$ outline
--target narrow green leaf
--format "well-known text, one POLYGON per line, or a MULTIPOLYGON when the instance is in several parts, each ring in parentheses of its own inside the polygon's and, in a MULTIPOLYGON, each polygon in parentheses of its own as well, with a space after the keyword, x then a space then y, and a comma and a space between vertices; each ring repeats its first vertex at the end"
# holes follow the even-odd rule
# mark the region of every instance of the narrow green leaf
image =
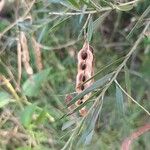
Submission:
POLYGON ((123 116, 124 114, 124 109, 123 98, 123 94, 121 90, 116 83, 116 104, 119 115, 123 116))
POLYGON ((74 120, 70 120, 64 123, 62 127, 62 130, 64 130, 70 127, 76 123, 77 121, 77 119, 72 119, 74 120))
POLYGON ((83 14, 81 14, 79 19, 79 23, 80 25, 85 15, 84 12, 86 11, 87 7, 85 4, 82 9, 83 14))
POLYGON ((100 114, 103 104, 103 98, 102 100, 100 96, 100 99, 98 96, 97 100, 97 104, 96 102, 95 104, 90 111, 90 112, 86 118, 85 119, 85 123, 84 121, 85 126, 82 132, 82 134, 79 140, 78 144, 80 145, 81 143, 90 144, 90 143, 92 139, 92 133, 90 132, 94 131, 95 126, 97 119, 100 114))
MULTIPOLYGON (((124 70, 125 68, 125 79, 126 89, 128 94, 131 95, 131 83, 130 78, 129 71, 126 65, 125 64, 124 70)), ((128 98, 128 101, 130 102, 130 98, 128 98)), ((129 103, 129 104, 130 104, 130 103, 129 103)))
POLYGON ((93 22, 92 17, 90 17, 88 25, 87 38, 89 43, 91 41, 93 32, 93 22))
POLYGON ((111 74, 108 74, 103 77, 95 82, 89 87, 86 89, 81 93, 74 97, 70 103, 69 102, 68 107, 75 103, 77 100, 81 98, 85 95, 95 90, 96 89, 100 88, 106 84, 111 78, 113 74, 114 73, 109 73, 111 74))
POLYGON ((22 112, 20 116, 20 120, 24 127, 28 128, 30 126, 32 119, 34 113, 36 108, 36 105, 30 105, 26 107, 22 112))
POLYGON ((131 11, 129 10, 133 9, 133 5, 129 4, 130 5, 116 5, 116 9, 120 10, 121 11, 131 11))
POLYGON ((32 78, 27 79, 23 85, 23 91, 25 95, 30 96, 34 96, 38 95, 39 92, 43 84, 48 80, 48 76, 50 72, 50 69, 45 69, 47 70, 44 70, 38 73, 33 75, 32 78))

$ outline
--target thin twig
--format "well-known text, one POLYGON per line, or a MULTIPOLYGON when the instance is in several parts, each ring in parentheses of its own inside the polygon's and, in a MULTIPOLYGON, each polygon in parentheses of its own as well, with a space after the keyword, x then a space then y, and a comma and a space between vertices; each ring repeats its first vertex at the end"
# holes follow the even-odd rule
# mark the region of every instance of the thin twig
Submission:
POLYGON ((63 44, 53 47, 46 46, 39 43, 38 43, 40 48, 47 50, 60 50, 60 49, 68 47, 73 45, 77 43, 79 40, 71 40, 73 41, 69 41, 68 43, 63 44))
MULTIPOLYGON (((73 16, 74 15, 89 14, 93 14, 102 12, 111 10, 116 9, 116 4, 115 6, 114 4, 113 7, 104 7, 98 10, 86 11, 72 12, 49 12, 49 15, 57 15, 62 16, 69 15, 73 16)), ((118 4, 117 7, 120 7, 134 4, 142 0, 133 0, 133 1, 125 3, 123 3, 119 5, 118 4)))

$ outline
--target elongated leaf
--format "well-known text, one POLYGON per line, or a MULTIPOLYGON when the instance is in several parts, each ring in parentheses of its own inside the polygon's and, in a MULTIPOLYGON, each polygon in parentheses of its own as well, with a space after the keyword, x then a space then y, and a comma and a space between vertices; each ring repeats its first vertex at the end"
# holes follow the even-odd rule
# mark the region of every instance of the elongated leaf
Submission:
POLYGON ((83 19, 85 14, 83 13, 86 11, 87 7, 85 4, 82 9, 83 14, 81 14, 79 19, 79 23, 80 25, 83 19))
POLYGON ((112 73, 105 75, 105 76, 93 83, 90 87, 86 89, 81 93, 74 97, 70 103, 69 102, 68 107, 75 103, 77 100, 81 98, 85 95, 95 90, 96 89, 100 88, 106 84, 111 78, 113 74, 114 73, 112 73))
MULTIPOLYGON (((127 66, 124 67, 125 71, 125 80, 127 92, 130 96, 131 94, 131 83, 130 78, 129 71, 127 67, 127 66)), ((130 99, 128 98, 129 103, 130 101, 130 99)))
POLYGON ((133 5, 129 4, 130 5, 122 5, 116 6, 116 10, 117 9, 121 11, 128 11, 132 9, 133 9, 133 5))
POLYGON ((77 119, 73 119, 75 120, 71 120, 63 124, 62 129, 63 130, 64 130, 70 127, 76 123, 77 121, 77 119))
POLYGON ((87 117, 86 116, 84 131, 83 129, 82 134, 79 140, 78 144, 80 145, 81 143, 90 144, 90 143, 92 139, 93 132, 91 131, 94 131, 95 125, 98 117, 102 108, 103 104, 103 100, 104 99, 99 98, 98 96, 97 100, 98 100, 97 102, 94 107, 90 110, 90 112, 87 117), (102 101, 98 101, 100 100, 101 99, 101 100, 102 101))
POLYGON ((36 96, 39 92, 41 88, 44 83, 44 82, 48 80, 48 76, 50 72, 50 69, 45 69, 47 70, 44 70, 32 76, 32 78, 27 79, 23 85, 23 91, 25 95, 30 96, 36 96))
POLYGON ((90 144, 94 133, 94 129, 91 131, 90 131, 86 138, 85 143, 87 145, 89 145, 90 144))
POLYGON ((123 95, 121 90, 116 83, 116 102, 117 108, 119 115, 123 116, 124 114, 124 108, 123 99, 123 95))
POLYGON ((87 34, 87 38, 89 42, 91 41, 93 32, 93 23, 92 16, 89 21, 87 34))
POLYGON ((36 108, 36 105, 30 105, 26 107, 23 111, 20 116, 21 123, 22 123, 24 127, 28 128, 30 126, 32 119, 34 113, 36 108))

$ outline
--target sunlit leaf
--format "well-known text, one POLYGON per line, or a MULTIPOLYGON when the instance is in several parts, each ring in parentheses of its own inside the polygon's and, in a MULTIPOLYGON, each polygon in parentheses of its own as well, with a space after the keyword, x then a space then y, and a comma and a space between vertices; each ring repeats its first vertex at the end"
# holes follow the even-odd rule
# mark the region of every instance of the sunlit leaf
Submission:
POLYGON ((30 96, 36 96, 39 92, 41 88, 45 81, 46 82, 48 80, 48 76, 50 72, 50 69, 45 69, 47 70, 44 70, 38 73, 33 75, 32 78, 27 79, 23 85, 23 91, 25 95, 30 96))

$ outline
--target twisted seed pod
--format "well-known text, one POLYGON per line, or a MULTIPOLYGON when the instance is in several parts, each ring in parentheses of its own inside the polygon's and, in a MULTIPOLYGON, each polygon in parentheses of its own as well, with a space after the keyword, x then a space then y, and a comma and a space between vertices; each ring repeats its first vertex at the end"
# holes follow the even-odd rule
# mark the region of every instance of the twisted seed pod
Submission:
MULTIPOLYGON (((93 83, 93 80, 91 80, 87 82, 84 85, 83 82, 84 82, 93 76, 94 72, 94 61, 93 50, 90 46, 88 42, 85 42, 82 48, 78 53, 78 58, 77 56, 78 62, 77 72, 76 81, 76 92, 79 93, 80 93, 87 88, 93 83)), ((91 95, 90 93, 84 96, 84 97, 80 99, 76 102, 76 106, 78 106, 85 102, 90 96, 91 95)), ((85 116, 87 114, 87 110, 86 107, 84 107, 80 110, 79 111, 81 116, 85 116)))

